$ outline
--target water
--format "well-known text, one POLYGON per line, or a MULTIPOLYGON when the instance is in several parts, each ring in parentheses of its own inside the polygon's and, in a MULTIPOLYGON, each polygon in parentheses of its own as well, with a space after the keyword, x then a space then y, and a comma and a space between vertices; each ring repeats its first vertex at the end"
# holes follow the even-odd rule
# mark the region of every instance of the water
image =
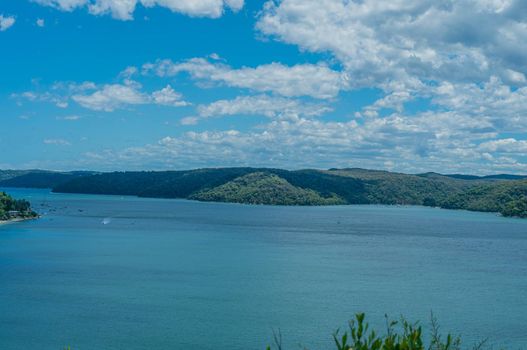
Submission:
POLYGON ((411 320, 421 319, 427 327, 431 309, 441 322, 442 329, 460 333, 468 345, 485 338, 496 347, 506 346, 510 349, 527 348, 527 220, 501 218, 492 214, 413 207, 358 206, 314 207, 271 207, 111 196, 52 194, 46 190, 9 190, 14 196, 29 198, 44 216, 39 220, 0 226, 0 350, 59 350, 70 344, 74 350, 139 349, 262 349, 272 341, 272 329, 280 329, 288 349, 299 349, 299 343, 311 349, 332 349, 331 334, 359 311, 366 312, 372 324, 383 328, 385 312, 396 318, 403 314, 411 320))

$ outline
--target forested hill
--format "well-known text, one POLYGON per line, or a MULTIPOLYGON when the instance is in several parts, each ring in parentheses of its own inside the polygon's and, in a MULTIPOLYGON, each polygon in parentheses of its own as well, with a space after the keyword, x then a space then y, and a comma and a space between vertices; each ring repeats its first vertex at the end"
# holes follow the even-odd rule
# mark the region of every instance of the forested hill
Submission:
POLYGON ((73 178, 54 187, 55 192, 102 194, 132 195, 144 197, 183 198, 205 201, 214 201, 256 204, 289 205, 369 204, 391 204, 436 206, 445 208, 497 212, 510 216, 527 217, 527 178, 505 175, 486 177, 478 177, 462 175, 444 175, 433 173, 413 175, 398 173, 360 169, 305 170, 290 171, 280 169, 258 168, 219 168, 182 171, 141 172, 119 172, 98 174, 73 178))
POLYGON ((39 188, 52 188, 75 178, 85 176, 97 174, 94 172, 83 171, 69 172, 59 172, 39 170, 0 170, 0 187, 16 187, 39 188))
POLYGON ((110 173, 79 172, 19 171, 0 171, 0 187, 28 187, 51 188, 56 192, 98 194, 131 195, 143 197, 172 198, 184 198, 205 201, 215 201, 254 204, 287 205, 380 204, 424 205, 455 209, 498 212, 508 216, 527 217, 527 177, 514 175, 473 176, 469 175, 428 173, 414 175, 354 168, 321 170, 299 170, 293 171, 269 168, 215 168, 181 171, 114 172, 110 173))
POLYGON ((10 220, 11 219, 32 218, 37 216, 37 214, 31 210, 30 202, 22 199, 15 199, 10 196, 4 192, 0 192, 0 221, 10 220))

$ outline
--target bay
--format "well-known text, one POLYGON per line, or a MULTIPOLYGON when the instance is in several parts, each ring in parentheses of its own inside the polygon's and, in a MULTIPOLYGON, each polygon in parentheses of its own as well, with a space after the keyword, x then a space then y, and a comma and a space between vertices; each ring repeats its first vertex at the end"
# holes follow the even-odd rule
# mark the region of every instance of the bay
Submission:
POLYGON ((492 214, 418 207, 362 206, 300 207, 258 206, 113 196, 54 194, 46 190, 24 189, 5 189, 13 196, 30 200, 42 217, 37 220, 0 226, 0 350, 22 349, 57 350, 69 345, 74 349, 235 349, 264 349, 272 340, 273 329, 281 331, 287 349, 299 349, 299 344, 310 349, 332 349, 331 334, 359 312, 365 312, 373 325, 384 330, 384 315, 420 320, 427 329, 432 310, 444 330, 462 335, 466 345, 487 338, 490 345, 514 349, 527 348, 527 220, 505 218, 492 214))

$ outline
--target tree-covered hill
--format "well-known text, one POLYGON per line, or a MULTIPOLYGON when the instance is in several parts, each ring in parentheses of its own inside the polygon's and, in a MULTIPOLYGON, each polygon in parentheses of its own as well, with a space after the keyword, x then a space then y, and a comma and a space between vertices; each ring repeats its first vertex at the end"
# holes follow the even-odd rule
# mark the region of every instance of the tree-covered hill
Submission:
POLYGON ((477 185, 457 194, 452 194, 441 203, 442 208, 455 209, 465 209, 474 211, 499 212, 506 216, 527 217, 527 180, 520 180, 518 181, 504 181, 497 183, 477 185))
POLYGON ((186 171, 153 171, 131 172, 117 172, 98 174, 93 176, 78 178, 72 180, 54 187, 54 192, 100 194, 133 195, 143 197, 170 198, 185 198, 194 193, 205 188, 212 188, 254 171, 252 168, 226 168, 222 169, 201 169, 186 171))
POLYGON ((0 170, 0 182, 30 173, 38 172, 42 172, 39 170, 0 170))
POLYGON ((143 197, 172 198, 186 198, 199 200, 285 205, 360 204, 418 205, 458 209, 499 212, 507 216, 527 217, 527 207, 525 189, 527 180, 523 176, 513 175, 476 176, 464 175, 444 175, 436 173, 427 173, 414 175, 384 171, 360 169, 356 168, 317 170, 309 169, 292 171, 281 169, 244 167, 246 168, 218 168, 177 171, 153 171, 100 173, 94 174, 78 172, 64 173, 27 172, 0 182, 0 186, 48 187, 52 183, 54 192, 98 194, 131 195, 143 197))
POLYGON ((437 206, 450 195, 454 193, 460 193, 465 189, 474 184, 470 182, 454 179, 438 174, 432 177, 428 176, 413 175, 384 171, 360 169, 332 169, 326 172, 326 173, 346 178, 353 178, 362 181, 365 188, 366 198, 368 203, 380 204, 419 205, 437 206))
POLYGON ((0 187, 9 187, 52 188, 75 178, 94 174, 94 172, 84 172, 80 171, 76 172, 58 172, 38 170, 0 170, 0 187))
POLYGON ((0 192, 0 221, 19 218, 28 218, 35 217, 36 213, 31 210, 30 202, 22 199, 15 199, 10 196, 4 192, 0 192))
POLYGON ((255 172, 237 178, 222 185, 209 189, 203 190, 189 196, 190 199, 206 201, 232 202, 254 204, 281 205, 325 205, 346 204, 345 200, 333 193, 323 195, 311 189, 305 189, 300 187, 294 186, 286 180, 274 174, 265 172, 255 172))

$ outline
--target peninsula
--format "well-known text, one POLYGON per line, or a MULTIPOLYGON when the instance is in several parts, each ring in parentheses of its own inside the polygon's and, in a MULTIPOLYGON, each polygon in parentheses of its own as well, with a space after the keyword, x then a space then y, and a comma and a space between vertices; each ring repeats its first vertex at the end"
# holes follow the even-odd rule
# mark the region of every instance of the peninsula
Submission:
POLYGON ((30 204, 27 200, 21 199, 15 199, 11 197, 11 196, 4 192, 0 192, 0 224, 16 221, 21 221, 23 220, 36 218, 38 216, 31 208, 30 204))

